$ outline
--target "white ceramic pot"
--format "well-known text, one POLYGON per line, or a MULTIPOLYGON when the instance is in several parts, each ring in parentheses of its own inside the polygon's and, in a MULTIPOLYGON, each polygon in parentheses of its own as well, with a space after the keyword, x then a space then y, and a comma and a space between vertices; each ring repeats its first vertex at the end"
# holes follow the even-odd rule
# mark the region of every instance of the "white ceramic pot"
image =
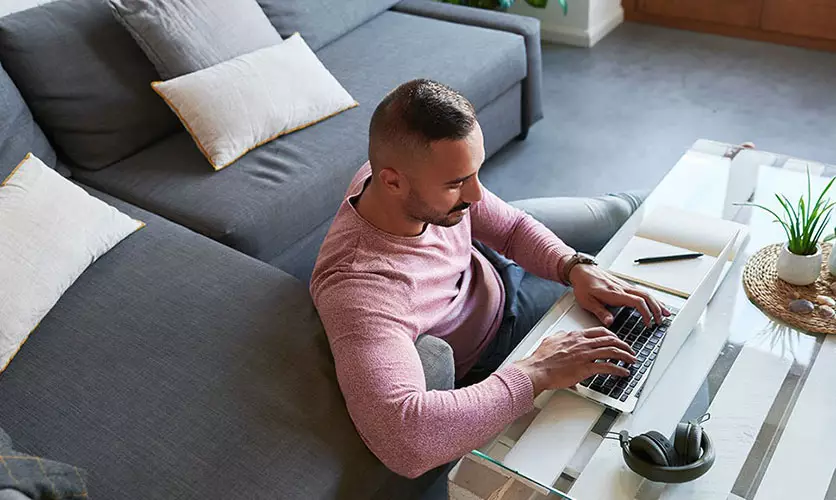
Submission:
POLYGON ((831 251, 828 261, 828 269, 830 273, 832 276, 836 276, 836 246, 833 247, 831 251))
POLYGON ((789 251, 788 246, 784 244, 779 255, 777 266, 777 274, 779 278, 793 285, 805 286, 814 283, 821 274, 822 254, 820 244, 816 253, 812 255, 796 255, 789 251))

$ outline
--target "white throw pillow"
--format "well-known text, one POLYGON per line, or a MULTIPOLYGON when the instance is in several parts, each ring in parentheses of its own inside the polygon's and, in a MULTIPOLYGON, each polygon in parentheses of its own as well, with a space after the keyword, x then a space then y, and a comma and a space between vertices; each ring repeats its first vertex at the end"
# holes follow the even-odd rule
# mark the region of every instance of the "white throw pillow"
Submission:
POLYGON ((178 116, 201 150, 216 170, 224 168, 251 150, 282 135, 298 130, 333 116, 358 104, 322 64, 297 32, 280 44, 264 48, 204 69, 163 82, 153 82, 152 86, 178 116))
POLYGON ((144 224, 125 215, 89 194, 45 165, 30 153, 0 185, 0 373, 4 370, 34 329, 64 293, 90 264, 144 224))

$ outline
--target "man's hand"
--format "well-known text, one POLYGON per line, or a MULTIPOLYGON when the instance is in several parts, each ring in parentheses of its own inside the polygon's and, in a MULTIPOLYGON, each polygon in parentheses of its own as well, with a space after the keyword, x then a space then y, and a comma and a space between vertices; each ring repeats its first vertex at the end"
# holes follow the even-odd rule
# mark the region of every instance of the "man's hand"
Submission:
POLYGON ((630 347, 605 328, 599 327, 581 331, 561 332, 546 338, 530 357, 517 361, 516 365, 532 379, 535 397, 543 391, 570 387, 587 378, 596 374, 609 374, 617 376, 629 376, 629 370, 604 360, 622 361, 629 365, 637 362, 630 347), (595 362, 602 359, 605 362, 595 362))
POLYGON ((635 308, 643 317, 646 324, 650 325, 652 321, 660 324, 664 316, 669 316, 670 312, 657 300, 647 292, 623 282, 597 266, 583 265, 576 265, 570 272, 569 278, 574 290, 576 300, 583 308, 592 313, 606 326, 610 326, 614 319, 610 311, 604 306, 627 306, 635 308))

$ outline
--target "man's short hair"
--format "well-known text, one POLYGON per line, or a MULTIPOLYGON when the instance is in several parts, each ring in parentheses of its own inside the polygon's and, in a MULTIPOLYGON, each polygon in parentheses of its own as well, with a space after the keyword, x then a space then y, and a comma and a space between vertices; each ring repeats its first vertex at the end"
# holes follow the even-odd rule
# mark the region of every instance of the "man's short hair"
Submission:
POLYGON ((369 154, 373 168, 379 151, 383 148, 393 147, 407 149, 428 148, 431 142, 442 140, 460 140, 466 138, 473 130, 477 121, 474 107, 463 95, 446 85, 428 79, 416 79, 403 84, 392 91, 379 103, 372 117, 369 132, 369 154))

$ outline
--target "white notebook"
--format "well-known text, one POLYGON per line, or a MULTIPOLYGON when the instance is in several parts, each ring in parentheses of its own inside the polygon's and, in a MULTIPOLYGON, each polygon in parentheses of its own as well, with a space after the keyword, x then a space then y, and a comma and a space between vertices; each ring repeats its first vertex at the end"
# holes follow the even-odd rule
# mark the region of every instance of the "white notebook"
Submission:
POLYGON ((730 239, 740 230, 740 236, 730 258, 731 261, 746 239, 748 232, 746 226, 735 222, 706 216, 671 207, 659 207, 644 219, 634 237, 630 240, 610 267, 610 272, 624 279, 685 298, 691 294, 711 267, 730 239), (679 254, 699 251, 704 256, 694 259, 643 264, 635 264, 635 259, 679 254))

